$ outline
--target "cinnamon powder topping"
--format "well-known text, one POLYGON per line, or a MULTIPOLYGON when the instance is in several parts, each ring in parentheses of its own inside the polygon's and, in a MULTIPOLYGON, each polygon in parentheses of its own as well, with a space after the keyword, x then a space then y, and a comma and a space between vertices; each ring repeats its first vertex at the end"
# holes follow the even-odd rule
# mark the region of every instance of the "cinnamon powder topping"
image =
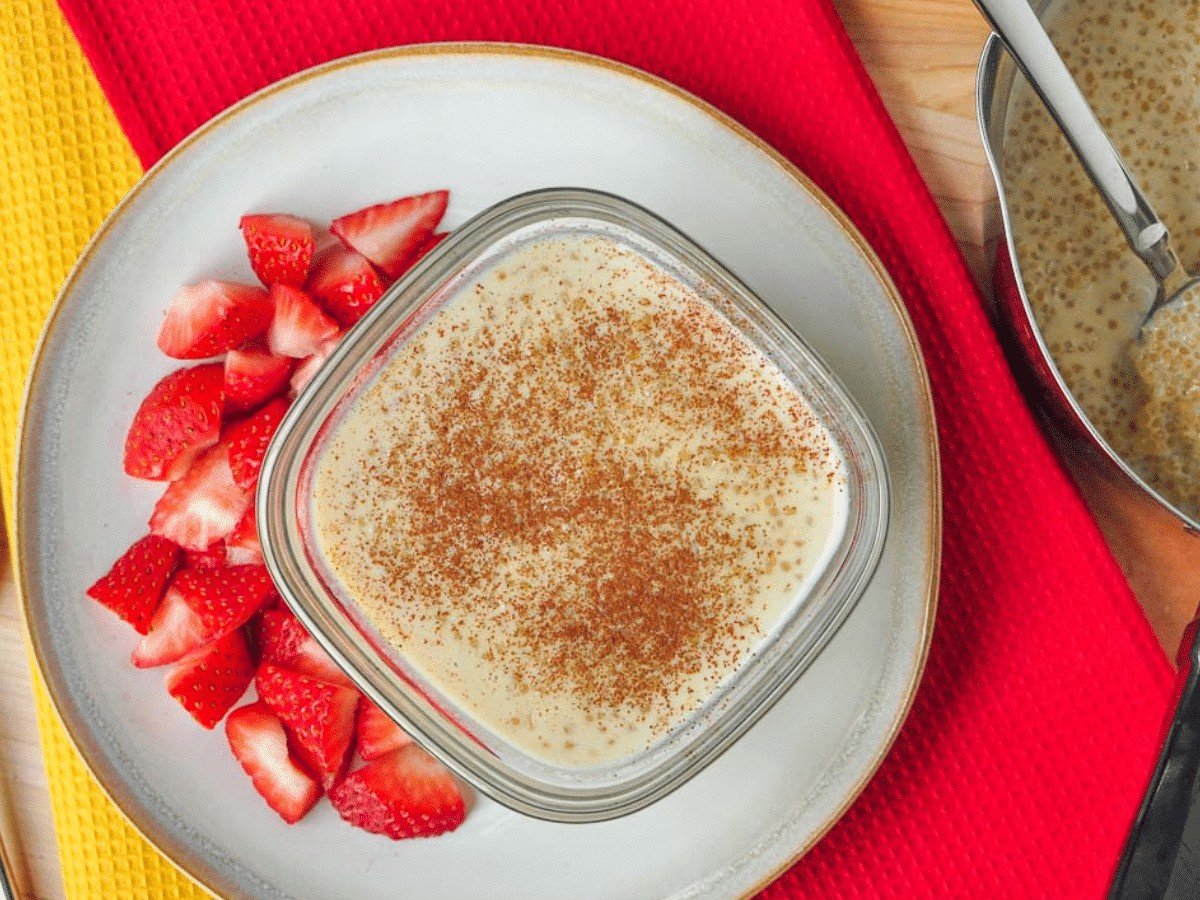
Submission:
POLYGON ((470 286, 389 362, 343 422, 320 463, 314 507, 326 557, 375 625, 451 696, 509 739, 549 758, 585 764, 643 747, 705 699, 743 660, 810 573, 834 526, 834 497, 841 488, 840 462, 827 434, 774 368, 688 287, 611 240, 597 237, 536 242, 520 249, 470 286))

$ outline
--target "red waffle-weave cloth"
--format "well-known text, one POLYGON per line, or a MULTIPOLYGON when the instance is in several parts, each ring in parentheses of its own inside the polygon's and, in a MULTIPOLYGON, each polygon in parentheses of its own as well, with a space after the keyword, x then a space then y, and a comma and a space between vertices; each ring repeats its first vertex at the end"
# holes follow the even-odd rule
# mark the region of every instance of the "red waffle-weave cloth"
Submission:
POLYGON ((939 420, 945 488, 945 546, 940 611, 927 671, 909 720, 880 772, 844 819, 811 853, 767 891, 769 896, 956 897, 1099 896, 1107 883, 1151 766, 1172 680, 1170 668, 1081 499, 1039 432, 1007 368, 963 260, 829 2, 816 0, 406 0, 60 0, 136 150, 147 165, 210 116, 263 85, 314 64, 357 51, 402 43, 477 39, 545 43, 602 54, 668 78, 736 117, 791 158, 842 206, 878 251, 906 299, 927 357, 939 420))

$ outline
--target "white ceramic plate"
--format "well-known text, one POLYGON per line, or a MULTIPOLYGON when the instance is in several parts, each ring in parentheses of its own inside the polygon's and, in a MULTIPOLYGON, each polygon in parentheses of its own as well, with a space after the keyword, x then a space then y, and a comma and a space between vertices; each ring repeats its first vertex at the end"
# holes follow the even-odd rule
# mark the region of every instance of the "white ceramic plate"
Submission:
POLYGON ((843 216, 792 167, 737 125, 688 95, 641 73, 588 57, 534 48, 458 44, 391 50, 346 60, 294 77, 243 102, 194 134, 147 175, 104 225, 66 285, 45 332, 28 394, 17 469, 20 570, 33 646, 60 713, 94 773, 139 830, 195 878, 219 894, 264 897, 564 897, 735 896, 762 886, 815 842, 841 815, 881 762, 908 708, 922 668, 933 619, 940 540, 940 500, 935 430, 925 374, 908 319, 881 267, 843 216), (369 203, 438 186, 452 187, 451 227, 506 196, 546 186, 589 186, 628 197, 669 219, 732 268, 822 354, 870 416, 884 444, 894 492, 888 541, 874 583, 826 650, 778 705, 724 756, 676 793, 631 817, 595 825, 558 825, 527 818, 479 798, 464 827, 439 839, 397 843, 350 828, 324 803, 299 826, 287 827, 256 797, 218 731, 203 732, 165 692, 162 673, 134 671, 127 660, 135 635, 82 594, 145 526, 159 487, 121 476, 123 435, 134 409, 153 383, 176 365, 154 350, 154 337, 167 301, 181 284, 205 276, 251 280, 236 224, 243 211, 285 209, 320 221, 369 203))

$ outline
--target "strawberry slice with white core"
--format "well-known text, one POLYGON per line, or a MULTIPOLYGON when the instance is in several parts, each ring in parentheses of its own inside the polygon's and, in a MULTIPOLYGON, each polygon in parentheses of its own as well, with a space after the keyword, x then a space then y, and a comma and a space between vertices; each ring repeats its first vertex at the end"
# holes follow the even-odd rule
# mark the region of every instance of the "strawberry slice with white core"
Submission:
POLYGON ((281 722, 262 701, 239 707, 231 713, 225 723, 226 735, 234 755, 251 779, 255 788, 271 808, 290 825, 303 817, 319 799, 322 790, 297 764, 289 753, 287 735, 281 722))
POLYGON ((123 466, 126 473, 134 477, 152 480, 171 480, 184 475, 198 453, 218 442, 224 396, 222 366, 214 363, 177 370, 159 381, 139 406, 126 437, 123 466))
POLYGON ((180 661, 167 677, 167 689, 202 727, 212 729, 244 694, 254 676, 254 667, 242 631, 233 631, 224 637, 205 645, 180 661))
POLYGON ((258 287, 210 279, 182 288, 171 302, 158 336, 158 346, 166 355, 180 359, 201 359, 216 356, 241 345, 265 332, 270 324, 274 308, 267 292, 258 287))
POLYGON ((174 543, 159 536, 147 535, 132 545, 113 565, 109 571, 88 588, 87 594, 111 610, 134 627, 140 634, 146 634, 151 626, 152 618, 161 601, 169 579, 180 562, 180 550, 174 543))
POLYGON ((252 347, 246 349, 230 351, 225 358, 224 371, 225 410, 229 413, 241 413, 257 408, 270 399, 282 393, 288 384, 295 362, 291 358, 277 356, 265 349, 252 347))
POLYGON ((315 261, 307 286, 309 293, 319 301, 328 313, 344 327, 352 326, 375 304, 386 289, 387 283, 365 256, 336 245, 325 252, 315 261))
POLYGON ((448 203, 448 191, 441 190, 408 197, 358 210, 334 220, 329 229, 349 247, 363 255, 393 279, 404 272, 443 217, 448 203))
POLYGON ((290 381, 290 386, 293 396, 298 395, 317 374, 336 348, 341 337, 335 337, 323 343, 317 353, 303 360, 294 372, 290 381))
POLYGON ((185 569, 178 574, 172 586, 177 589, 191 608, 198 616, 211 639, 215 639, 239 628, 264 606, 278 596, 266 567, 259 565, 239 565, 212 568, 207 570, 185 569))
POLYGON ((226 539, 226 549, 227 561, 230 566, 253 565, 262 564, 263 560, 256 522, 255 510, 252 505, 235 528, 226 539))
POLYGON ((224 541, 219 540, 202 551, 189 550, 184 552, 183 567, 205 569, 227 565, 227 554, 224 541))
POLYGON ((189 550, 202 551, 232 531, 251 504, 251 497, 235 483, 230 467, 228 447, 222 443, 205 451, 182 478, 171 483, 156 505, 150 520, 150 533, 164 537, 189 550))
POLYGON ((272 438, 289 406, 289 402, 281 398, 276 398, 250 417, 232 425, 226 430, 224 443, 229 446, 229 461, 234 480, 243 490, 252 493, 255 488, 262 462, 272 438))
POLYGON ((239 226, 246 243, 252 269, 264 285, 283 284, 301 286, 306 279, 313 255, 315 243, 312 227, 306 220, 286 214, 254 214, 242 216, 239 226))
POLYGON ((356 690, 332 684, 268 663, 262 663, 255 678, 259 696, 284 723, 295 741, 297 752, 326 789, 338 781, 345 767, 354 733, 355 716, 359 695, 356 690))
POLYGON ((432 836, 456 829, 465 820, 466 804, 457 784, 447 769, 416 745, 410 745, 386 755, 349 774, 328 796, 342 818, 354 826, 395 839, 432 836))
POLYGON ((133 665, 139 668, 151 668, 175 662, 197 649, 209 641, 209 635, 201 619, 192 609, 179 591, 169 586, 151 622, 149 630, 134 649, 131 659, 133 665))
POLYGON ((261 661, 299 672, 328 683, 348 687, 354 687, 353 683, 306 629, 295 615, 285 608, 263 610, 259 619, 258 639, 261 661))
POLYGON ((272 353, 280 356, 302 358, 315 354, 323 342, 338 335, 340 330, 338 323, 329 316, 306 294, 298 288, 277 284, 272 287, 271 296, 275 306, 275 313, 268 334, 268 342, 272 353))
POLYGON ((413 743, 411 737, 377 705, 364 697, 360 702, 357 725, 357 750, 364 760, 373 760, 413 743))

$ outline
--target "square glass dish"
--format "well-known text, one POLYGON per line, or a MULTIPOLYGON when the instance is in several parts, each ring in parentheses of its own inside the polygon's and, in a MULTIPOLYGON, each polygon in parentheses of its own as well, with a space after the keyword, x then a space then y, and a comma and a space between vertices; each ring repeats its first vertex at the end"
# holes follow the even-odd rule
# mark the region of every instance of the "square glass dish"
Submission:
MULTIPOLYGON (((506 806, 537 817, 564 822, 600 821, 631 813, 664 796, 703 769, 761 717, 816 657, 866 588, 881 553, 888 518, 889 488, 882 454, 868 421, 818 357, 760 300, 706 252, 655 215, 619 197, 578 189, 555 189, 530 193, 502 202, 467 222, 390 289, 370 312, 343 340, 326 364, 296 400, 274 437, 263 464, 255 503, 264 558, 287 603, 330 654, 364 692, 430 752, 476 788, 506 806), (738 585, 758 587, 767 580, 719 581, 713 573, 726 574, 711 561, 723 553, 740 566, 744 558, 714 546, 704 522, 687 510, 736 508, 744 517, 776 502, 764 496, 741 503, 741 496, 722 496, 722 482, 698 500, 695 485, 671 489, 661 505, 665 510, 680 497, 690 498, 681 517, 672 522, 654 502, 625 510, 609 481, 573 486, 576 507, 608 509, 608 518, 585 540, 620 538, 623 530, 639 539, 623 544, 623 572, 605 572, 598 581, 621 583, 623 574, 637 573, 637 590, 622 608, 608 607, 605 620, 587 617, 602 607, 587 604, 571 608, 570 597, 591 595, 592 588, 575 586, 572 551, 560 549, 576 538, 569 524, 555 523, 564 536, 538 545, 539 556, 512 558, 513 543, 497 543, 503 509, 479 505, 498 471, 520 473, 521 469, 495 469, 488 460, 506 454, 506 444, 494 440, 504 425, 493 436, 486 421, 470 418, 481 404, 487 367, 505 358, 517 385, 533 364, 518 354, 514 361, 495 349, 495 359, 485 359, 497 342, 491 337, 460 358, 458 367, 436 366, 437 353, 451 353, 464 334, 491 334, 479 321, 468 329, 469 317, 491 321, 496 308, 488 293, 496 294, 508 272, 524 272, 517 260, 536 261, 542 285, 568 285, 573 277, 587 278, 576 270, 557 272, 546 254, 553 250, 562 266, 602 268, 627 289, 629 271, 645 275, 633 292, 653 284, 660 300, 673 292, 701 311, 696 321, 710 332, 731 335, 741 355, 774 386, 774 393, 800 402, 785 408, 801 410, 828 451, 819 464, 829 466, 828 489, 812 489, 828 499, 815 532, 786 531, 804 518, 788 506, 790 518, 773 512, 788 543, 804 550, 771 550, 772 590, 779 594, 772 612, 754 621, 738 585), (531 723, 552 706, 559 710, 558 688, 583 691, 581 685, 595 674, 596 685, 609 691, 617 681, 607 677, 606 660, 620 673, 636 672, 653 689, 665 675, 650 665, 634 666, 641 645, 684 634, 683 643, 664 656, 663 670, 674 664, 694 674, 678 677, 678 696, 688 696, 686 704, 670 707, 676 713, 651 718, 660 696, 632 690, 620 713, 642 710, 644 720, 658 723, 645 734, 612 718, 612 733, 641 735, 621 750, 586 759, 538 749, 516 727, 526 712, 531 723), (389 559, 372 552, 348 561, 347 547, 398 548, 397 560, 418 543, 402 531, 416 521, 416 507, 442 517, 439 541, 427 544, 447 554, 447 559, 426 557, 444 580, 450 555, 457 559, 472 546, 476 569, 456 569, 464 598, 490 582, 494 572, 479 570, 479 559, 491 567, 491 558, 478 547, 495 548, 495 570, 520 570, 534 580, 542 570, 568 573, 548 603, 544 592, 533 601, 519 594, 475 597, 466 611, 450 597, 447 608, 435 607, 433 587, 428 595, 412 588, 423 557, 414 556, 401 571, 388 571, 389 559), (492 691, 490 706, 471 700, 469 677, 477 663, 464 656, 462 688, 456 686, 458 661, 432 675, 427 650, 444 638, 447 646, 462 649, 468 644, 502 670, 507 659, 511 674, 488 673, 488 677, 511 679, 492 691), (382 504, 381 485, 412 481, 425 486, 450 484, 438 468, 451 466, 453 453, 421 455, 416 433, 426 435, 465 434, 467 452, 478 454, 478 470, 470 455, 458 460, 453 487, 407 494, 398 513, 382 504), (424 405, 423 386, 405 399, 406 385, 435 385, 436 390, 478 368, 477 388, 456 394, 461 421, 438 419, 424 405), (543 634, 547 643, 556 632, 578 636, 578 644, 560 640, 554 649, 564 673, 538 681, 534 655, 511 654, 518 635, 543 634), (376 452, 387 434, 403 436, 370 459, 387 459, 394 470, 382 481, 374 469, 346 469, 341 457, 357 446, 376 452), (689 635, 703 631, 697 621, 709 618, 708 638, 736 628, 743 644, 688 645, 689 635), (377 604, 392 585, 398 602, 408 604, 399 625, 377 604), (790 578, 778 574, 792 569, 775 561, 789 553, 809 554, 807 567, 790 578), (644 540, 645 535, 659 535, 665 547, 675 541, 680 551, 658 569, 656 540, 644 540), (712 662, 712 647, 740 647, 722 669, 712 662), (711 602, 696 606, 700 583, 711 586, 711 602), (613 637, 612 652, 593 646, 602 633, 613 637), (457 521, 456 544, 446 544, 444 529, 457 521), (578 663, 590 651, 594 661, 583 671, 578 663), (708 681, 686 681, 702 669, 708 681), (629 621, 613 625, 613 609, 629 621), (668 606, 673 601, 689 613, 682 616, 668 606), (371 595, 363 586, 373 584, 385 586, 371 595), (342 485, 339 493, 327 494, 329 484, 342 485), (597 264, 592 251, 610 254, 597 264), (638 517, 654 519, 651 530, 638 517), (342 481, 334 481, 330 471, 340 471, 342 481), (358 489, 375 492, 355 498, 358 489)), ((682 483, 673 468, 708 452, 700 428, 648 435, 634 431, 618 439, 623 423, 597 423, 591 384, 622 377, 621 372, 637 370, 643 346, 672 366, 674 358, 698 351, 685 332, 655 334, 640 344, 602 329, 627 321, 614 314, 607 321, 595 311, 608 309, 603 292, 553 310, 536 291, 527 291, 506 302, 524 304, 524 327, 536 328, 543 319, 560 321, 568 308, 575 309, 600 337, 583 356, 563 344, 547 358, 557 376, 548 389, 572 382, 570 398, 549 410, 556 423, 560 413, 570 424, 579 453, 589 459, 619 451, 622 443, 654 440, 652 459, 677 461, 657 465, 668 484, 682 483), (621 359, 618 347, 632 347, 630 360, 621 359)), ((750 444, 778 432, 771 420, 737 411, 733 422, 747 424, 742 440, 750 444)), ((767 468, 752 462, 749 467, 734 461, 730 469, 773 492, 776 486, 767 468)), ((584 710, 590 728, 609 735, 605 707, 593 705, 584 710)), ((666 386, 667 396, 681 396, 677 379, 666 386)), ((494 582, 506 585, 532 583, 519 578, 494 582)), ((529 395, 519 387, 513 391, 514 403, 529 395)), ((510 530, 527 528, 526 512, 510 530)), ((700 484, 715 476, 697 469, 700 484)), ((559 750, 576 744, 559 736, 559 750)), ((648 292, 640 304, 650 308, 654 302, 648 292)), ((513 491, 521 491, 520 477, 513 475, 513 491)), ((696 382, 711 378, 712 372, 701 372, 696 382)), ((579 582, 584 581, 584 563, 579 561, 579 582)), ((712 365, 724 366, 724 358, 717 356, 712 365)), ((804 463, 785 471, 804 471, 804 463)), ((616 736, 606 742, 617 747, 616 736)))

